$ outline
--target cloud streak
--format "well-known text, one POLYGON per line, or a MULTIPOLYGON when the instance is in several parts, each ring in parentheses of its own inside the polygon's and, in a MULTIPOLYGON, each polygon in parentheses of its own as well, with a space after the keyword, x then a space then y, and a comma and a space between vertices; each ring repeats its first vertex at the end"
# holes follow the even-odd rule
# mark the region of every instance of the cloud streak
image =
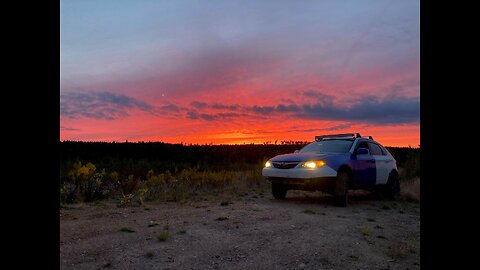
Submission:
MULTIPOLYGON (((234 104, 233 105, 195 101, 190 102, 188 106, 171 103, 157 107, 135 98, 124 95, 107 92, 90 92, 86 93, 72 92, 65 93, 61 97, 61 116, 68 118, 77 118, 82 117, 99 120, 114 120, 128 117, 132 111, 139 111, 149 114, 153 117, 158 117, 169 115, 178 118, 197 120, 212 121, 229 119, 262 118, 276 117, 284 115, 296 119, 303 119, 337 121, 342 121, 383 125, 419 123, 419 97, 390 96, 382 99, 375 96, 365 96, 353 101, 339 101, 333 96, 313 91, 305 91, 302 95, 308 98, 306 102, 292 102, 288 104, 282 103, 275 105, 253 105, 253 106, 234 104)), ((61 128, 65 130, 72 130, 67 128, 61 128)))
POLYGON ((139 110, 145 112, 154 114, 155 112, 154 107, 145 102, 125 95, 108 92, 68 92, 61 95, 60 110, 61 116, 68 118, 77 118, 82 117, 100 120, 112 120, 124 118, 128 116, 130 111, 135 110, 139 110))
MULTIPOLYGON (((415 97, 410 98, 398 96, 382 100, 373 96, 366 96, 350 104, 335 104, 333 96, 322 94, 318 96, 314 97, 311 92, 307 95, 313 98, 313 103, 287 104, 280 104, 273 106, 255 106, 223 105, 222 109, 226 110, 230 107, 235 111, 239 110, 245 113, 251 117, 266 116, 272 116, 286 114, 299 119, 331 120, 336 121, 344 121, 375 124, 402 124, 417 123, 419 120, 419 109, 420 103, 419 98, 415 97)), ((220 114, 199 113, 190 111, 187 116, 191 119, 201 119, 209 121, 218 119, 220 114)), ((215 106, 202 102, 201 109, 213 108, 215 106)), ((222 114, 229 117, 240 117, 240 114, 222 114)), ((199 102, 192 102, 192 105, 201 103, 199 102)), ((200 106, 194 106, 196 109, 200 106)))
POLYGON ((295 113, 299 118, 317 119, 322 119, 342 121, 352 121, 376 124, 400 124, 415 123, 419 121, 420 105, 419 98, 396 97, 395 99, 380 100, 378 97, 368 96, 361 99, 357 102, 348 107, 342 107, 336 106, 332 103, 320 104, 322 103, 310 104, 302 104, 300 110, 295 113))
POLYGON ((187 112, 186 116, 190 119, 200 119, 210 121, 222 119, 233 118, 243 117, 247 115, 243 114, 233 113, 217 113, 213 114, 203 113, 199 113, 195 110, 192 110, 187 112))
POLYGON ((66 131, 79 131, 81 130, 77 128, 67 127, 61 126, 60 129, 66 131))

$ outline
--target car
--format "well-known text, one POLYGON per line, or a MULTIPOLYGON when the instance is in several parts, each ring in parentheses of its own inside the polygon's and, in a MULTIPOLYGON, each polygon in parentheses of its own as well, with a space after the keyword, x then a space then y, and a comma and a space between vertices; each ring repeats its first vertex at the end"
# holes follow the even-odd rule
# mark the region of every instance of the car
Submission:
POLYGON ((395 159, 387 149, 370 136, 364 138, 358 133, 346 133, 344 134, 332 134, 315 136, 315 140, 296 152, 276 156, 266 161, 262 174, 272 185, 272 193, 275 199, 285 199, 288 190, 297 190, 322 191, 334 195, 337 204, 341 206, 348 206, 348 190, 361 189, 375 190, 379 191, 389 198, 394 200, 398 198, 400 193, 399 175, 395 159))

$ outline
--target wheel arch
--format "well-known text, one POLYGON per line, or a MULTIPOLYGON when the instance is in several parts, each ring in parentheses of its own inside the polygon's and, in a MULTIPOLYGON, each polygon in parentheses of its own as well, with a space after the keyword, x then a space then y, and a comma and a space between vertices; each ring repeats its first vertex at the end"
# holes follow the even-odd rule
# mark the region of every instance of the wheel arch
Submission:
POLYGON ((348 174, 349 178, 348 185, 349 187, 353 187, 355 183, 354 179, 355 177, 353 171, 353 170, 349 165, 345 164, 342 164, 337 171, 337 173, 344 172, 346 172, 348 174))
POLYGON ((394 168, 389 172, 389 176, 393 173, 394 174, 398 177, 399 177, 399 173, 397 169, 395 168, 394 168))
POLYGON ((390 180, 392 175, 396 176, 398 182, 399 180, 400 182, 400 177, 399 173, 397 169, 393 168, 389 173, 388 175, 387 182, 384 184, 388 185, 391 180, 390 180))

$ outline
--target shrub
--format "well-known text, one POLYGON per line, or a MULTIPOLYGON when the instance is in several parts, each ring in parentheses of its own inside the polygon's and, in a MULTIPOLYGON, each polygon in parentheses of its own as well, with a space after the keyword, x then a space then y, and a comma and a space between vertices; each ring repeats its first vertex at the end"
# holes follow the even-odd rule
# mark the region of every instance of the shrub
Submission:
POLYGON ((61 203, 71 203, 75 202, 76 198, 76 185, 72 183, 68 182, 61 184, 60 191, 60 197, 61 203))
POLYGON ((80 160, 74 163, 74 164, 72 169, 68 172, 67 178, 70 182, 61 184, 60 190, 61 198, 65 200, 65 202, 74 202, 80 197, 86 201, 91 201, 98 198, 100 188, 99 188, 102 182, 102 173, 95 173, 96 169, 95 165, 90 162, 83 166, 80 160))
POLYGON ((317 213, 313 210, 309 209, 305 209, 303 212, 303 213, 308 214, 315 214, 317 213))
POLYGON ((139 178, 134 176, 133 174, 129 174, 127 178, 123 180, 121 184, 122 192, 125 194, 132 194, 137 186, 139 181, 139 178))
POLYGON ((123 227, 119 230, 122 232, 126 232, 131 233, 135 232, 135 230, 133 228, 129 227, 123 227))
POLYGON ((157 239, 162 242, 166 241, 167 240, 169 235, 168 231, 165 230, 163 231, 157 235, 157 239))

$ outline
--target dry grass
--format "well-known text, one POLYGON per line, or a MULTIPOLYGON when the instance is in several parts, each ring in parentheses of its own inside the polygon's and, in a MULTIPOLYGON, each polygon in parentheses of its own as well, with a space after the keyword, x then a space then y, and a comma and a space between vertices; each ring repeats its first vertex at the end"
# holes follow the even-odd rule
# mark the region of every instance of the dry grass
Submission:
POLYGON ((361 231, 362 235, 366 236, 370 235, 370 229, 366 227, 362 227, 361 229, 360 227, 360 233, 361 231))
POLYGON ((305 209, 303 212, 303 213, 308 214, 312 214, 313 215, 317 213, 313 210, 309 209, 305 209))
MULTIPOLYGON (((151 209, 144 203, 148 201, 173 201, 183 203, 195 197, 206 195, 212 195, 225 194, 233 196, 243 196, 254 189, 259 197, 263 197, 266 189, 269 185, 262 175, 261 169, 251 165, 249 169, 233 170, 201 170, 195 167, 173 172, 155 173, 152 169, 144 175, 137 175, 119 176, 117 172, 96 172, 96 167, 91 163, 84 165, 78 163, 69 173, 67 182, 63 183, 60 188, 61 196, 61 203, 70 203, 78 201, 92 201, 105 199, 109 197, 117 199, 119 207, 142 205, 146 211, 151 209)), ((226 201, 223 205, 231 204, 226 201)))
POLYGON ((402 181, 400 182, 401 186, 401 199, 406 201, 415 202, 420 202, 420 179, 419 177, 415 177, 414 179, 402 181))
POLYGON ((396 244, 391 246, 390 245, 386 251, 386 255, 392 258, 393 259, 397 259, 401 258, 406 257, 409 252, 414 254, 415 250, 413 247, 409 246, 404 243, 398 243, 396 244))

